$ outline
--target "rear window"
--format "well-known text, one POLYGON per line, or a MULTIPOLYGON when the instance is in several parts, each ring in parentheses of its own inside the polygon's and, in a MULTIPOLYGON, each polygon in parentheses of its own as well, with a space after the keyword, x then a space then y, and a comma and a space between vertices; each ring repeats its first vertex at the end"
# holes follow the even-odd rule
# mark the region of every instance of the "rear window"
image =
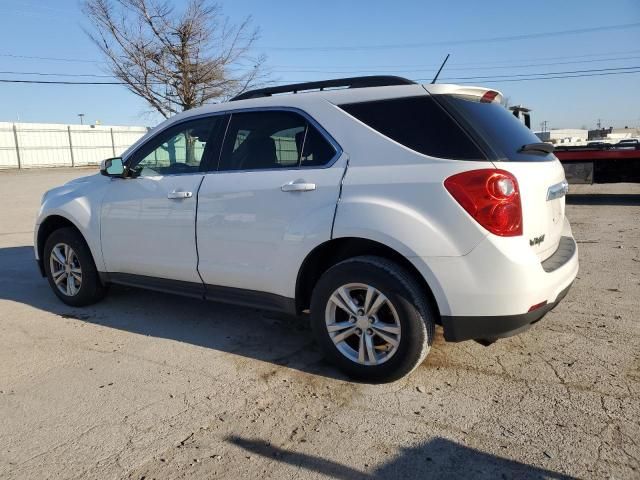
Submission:
POLYGON ((460 97, 448 95, 436 95, 437 100, 441 102, 449 111, 475 134, 479 135, 495 152, 498 160, 525 161, 545 161, 555 159, 552 154, 543 155, 532 153, 519 153, 518 150, 525 145, 533 143, 539 143, 540 139, 508 110, 499 103, 481 103, 477 97, 460 97))
POLYGON ((345 104, 339 105, 340 108, 375 130, 393 140, 419 153, 434 157, 461 160, 485 160, 485 156, 476 145, 449 114, 435 101, 430 96, 420 96, 376 101, 345 104))

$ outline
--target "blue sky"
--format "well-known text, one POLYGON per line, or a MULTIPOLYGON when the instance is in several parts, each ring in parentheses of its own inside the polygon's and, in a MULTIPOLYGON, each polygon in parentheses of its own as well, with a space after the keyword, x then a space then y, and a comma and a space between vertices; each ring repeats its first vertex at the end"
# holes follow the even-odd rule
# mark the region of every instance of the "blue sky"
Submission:
MULTIPOLYGON (((480 40, 624 24, 640 23, 640 0, 610 0, 606 2, 564 0, 527 2, 503 1, 357 1, 234 0, 222 2, 226 14, 237 21, 251 14, 262 35, 255 52, 267 55, 274 80, 299 81, 378 73, 396 74, 415 79, 431 78, 446 53, 453 54, 440 78, 483 76, 492 77, 476 83, 501 90, 512 102, 532 107, 534 129, 544 119, 551 128, 594 126, 599 118, 604 126, 640 126, 640 73, 633 74, 516 82, 500 81, 496 76, 640 66, 640 26, 565 35, 508 40, 480 40)), ((41 79, 45 77, 4 73, 9 72, 33 72, 85 74, 104 74, 100 55, 82 30, 87 26, 77 0, 2 0, 0 9, 0 79, 41 79), (30 59, 18 56, 76 59, 81 61, 61 61, 30 59)), ((23 85, 0 83, 0 121, 77 123, 77 113, 84 113, 87 122, 98 120, 105 124, 155 125, 160 117, 150 113, 144 102, 120 86, 23 85)))

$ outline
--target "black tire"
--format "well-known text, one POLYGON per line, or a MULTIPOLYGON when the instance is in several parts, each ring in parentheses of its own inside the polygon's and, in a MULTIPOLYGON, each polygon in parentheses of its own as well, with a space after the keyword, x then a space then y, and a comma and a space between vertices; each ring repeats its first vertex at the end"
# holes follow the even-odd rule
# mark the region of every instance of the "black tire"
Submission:
POLYGON ((346 260, 333 266, 322 275, 313 290, 311 302, 311 322, 316 339, 328 359, 351 377, 365 382, 388 382, 396 380, 408 374, 421 364, 428 353, 434 337, 435 327, 435 315, 426 294, 408 272, 394 262, 384 258, 372 256, 361 256, 346 260), (401 327, 400 338, 396 351, 383 363, 376 365, 361 364, 349 358, 339 350, 328 331, 325 317, 331 297, 338 288, 351 284, 364 284, 375 288, 387 298, 395 310, 401 327))
POLYGON ((101 282, 91 253, 89 248, 81 234, 76 230, 72 228, 61 228, 51 233, 45 243, 42 260, 47 278, 52 289, 56 296, 66 304, 72 306, 77 307, 89 305, 95 303, 104 297, 107 289, 101 282), (73 295, 67 295, 61 291, 53 278, 50 259, 52 251, 55 246, 60 244, 65 244, 72 248, 75 254, 75 258, 81 270, 81 276, 82 280, 78 289, 73 295))

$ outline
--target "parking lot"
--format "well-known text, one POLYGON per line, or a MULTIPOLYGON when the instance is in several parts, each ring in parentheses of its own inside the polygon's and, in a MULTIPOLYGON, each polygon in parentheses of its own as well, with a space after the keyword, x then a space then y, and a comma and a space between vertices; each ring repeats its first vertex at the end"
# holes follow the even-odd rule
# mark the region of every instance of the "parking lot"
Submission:
POLYGON ((94 170, 44 169, 0 174, 0 478, 341 478, 438 478, 456 476, 483 478, 640 478, 640 184, 573 186, 567 209, 581 253, 581 272, 565 300, 527 333, 485 347, 475 342, 445 343, 440 331, 427 361, 406 379, 385 386, 352 383, 323 361, 304 321, 253 310, 115 286, 103 303, 79 310, 60 303, 36 270, 32 249, 33 223, 43 191, 94 170))

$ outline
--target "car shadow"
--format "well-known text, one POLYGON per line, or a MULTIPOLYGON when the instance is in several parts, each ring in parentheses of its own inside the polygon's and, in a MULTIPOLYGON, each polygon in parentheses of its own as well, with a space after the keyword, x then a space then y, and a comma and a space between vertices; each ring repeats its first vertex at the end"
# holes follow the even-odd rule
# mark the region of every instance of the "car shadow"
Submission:
POLYGON ((269 312, 127 287, 112 286, 105 300, 88 307, 76 308, 65 305, 53 294, 46 279, 41 277, 34 260, 32 246, 0 248, 0 299, 24 304, 59 316, 148 336, 164 338, 248 357, 331 378, 346 379, 337 369, 325 362, 313 340, 311 330, 305 317, 298 318, 269 312))
POLYGON ((640 194, 568 194, 566 197, 566 203, 570 205, 597 205, 634 206, 640 206, 640 194))
POLYGON ((574 477, 500 457, 465 446, 443 438, 437 438, 410 448, 403 448, 400 454, 370 472, 365 472, 337 462, 317 456, 285 449, 273 445, 266 441, 233 436, 229 436, 226 441, 253 454, 337 479, 351 480, 358 479, 374 479, 405 478, 410 479, 457 478, 492 479, 498 478, 537 479, 543 478, 554 479, 573 479, 574 477))

